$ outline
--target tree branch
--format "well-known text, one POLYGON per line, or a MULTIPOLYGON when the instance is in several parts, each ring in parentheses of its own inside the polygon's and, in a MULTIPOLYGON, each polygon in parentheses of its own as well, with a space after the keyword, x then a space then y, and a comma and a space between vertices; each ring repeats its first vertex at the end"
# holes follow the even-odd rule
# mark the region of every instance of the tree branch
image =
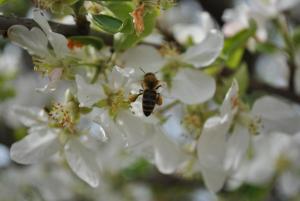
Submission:
POLYGON ((264 83, 257 80, 255 74, 255 63, 257 55, 253 55, 249 52, 246 52, 245 56, 248 66, 249 77, 250 81, 248 89, 248 92, 259 91, 266 92, 273 95, 282 97, 294 102, 300 104, 300 95, 297 94, 293 85, 293 87, 292 88, 290 84, 288 88, 277 88, 264 83))
MULTIPOLYGON (((67 37, 71 36, 86 35, 91 35, 96 36, 102 38, 102 39, 106 45, 112 45, 113 41, 113 39, 112 35, 107 34, 98 32, 91 30, 89 32, 85 33, 76 25, 70 25, 49 21, 49 25, 51 26, 52 31, 59 33, 67 37)), ((16 25, 22 25, 30 29, 34 27, 39 27, 37 23, 32 19, 16 17, 9 17, 1 15, 0 16, 0 32, 4 37, 7 36, 7 31, 11 26, 16 25)))
POLYGON ((250 93, 252 91, 258 90, 256 91, 262 91, 267 92, 271 94, 279 96, 287 99, 300 104, 300 96, 294 93, 287 89, 276 88, 263 83, 259 82, 255 80, 251 80, 250 87, 249 85, 249 89, 250 93))

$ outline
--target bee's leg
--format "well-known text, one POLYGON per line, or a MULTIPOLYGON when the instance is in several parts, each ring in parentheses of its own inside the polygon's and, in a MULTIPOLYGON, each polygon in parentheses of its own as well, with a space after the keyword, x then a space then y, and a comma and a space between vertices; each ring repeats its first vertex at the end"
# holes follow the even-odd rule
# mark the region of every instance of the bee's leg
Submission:
POLYGON ((159 92, 158 94, 157 92, 156 103, 158 105, 162 105, 163 102, 162 97, 159 92))
POLYGON ((130 102, 135 102, 138 97, 143 94, 141 91, 141 89, 139 94, 130 94, 128 99, 129 99, 130 102))

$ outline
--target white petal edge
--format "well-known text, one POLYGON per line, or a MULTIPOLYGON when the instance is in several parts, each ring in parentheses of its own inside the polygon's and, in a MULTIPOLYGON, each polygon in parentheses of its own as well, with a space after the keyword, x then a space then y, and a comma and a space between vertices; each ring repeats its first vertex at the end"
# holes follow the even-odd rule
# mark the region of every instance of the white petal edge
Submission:
POLYGON ((46 159, 55 153, 59 150, 60 144, 58 138, 58 134, 49 129, 45 128, 43 129, 39 129, 33 130, 36 132, 31 133, 28 135, 23 139, 13 144, 10 150, 10 155, 12 159, 13 160, 19 163, 24 164, 30 164, 38 162, 46 159))
POLYGON ((226 135, 229 128, 228 121, 227 123, 226 118, 221 119, 220 117, 212 117, 206 121, 201 135, 198 142, 197 146, 197 150, 199 161, 199 165, 206 185, 209 190, 215 192, 219 191, 223 186, 225 182, 227 175, 224 165, 226 153, 226 148, 227 144, 226 139, 226 135))
POLYGON ((56 56, 61 58, 65 56, 68 52, 69 50, 67 46, 67 41, 66 37, 60 34, 53 32, 52 31, 46 18, 43 14, 41 10, 37 9, 36 8, 33 12, 33 18, 35 22, 39 24, 39 25, 46 34, 48 39, 52 46, 56 55, 56 56))
POLYGON ((234 100, 235 98, 238 102, 239 95, 238 97, 239 89, 239 87, 237 81, 235 80, 233 80, 232 84, 228 91, 220 108, 220 112, 221 116, 230 115, 230 116, 234 115, 237 111, 237 105, 234 105, 233 101, 236 101, 234 100))
POLYGON ((42 31, 41 29, 35 27, 30 30, 25 27, 26 26, 18 25, 14 25, 8 29, 8 36, 11 41, 18 44, 20 46, 27 50, 31 54, 36 55, 41 57, 45 57, 49 54, 47 46, 48 42, 46 36, 42 31))
POLYGON ((80 178, 91 186, 96 188, 99 184, 99 173, 98 175, 99 168, 95 160, 95 158, 92 152, 85 147, 75 138, 71 138, 66 144, 64 148, 64 151, 66 159, 70 167, 75 174, 80 178))
POLYGON ((242 125, 237 124, 234 129, 234 131, 230 136, 228 140, 227 148, 225 165, 225 169, 231 172, 236 171, 239 166, 240 166, 241 162, 247 151, 249 146, 250 140, 250 136, 248 132, 247 128, 240 126, 242 125))
POLYGON ((40 9, 34 9, 33 14, 33 20, 41 27, 43 31, 47 34, 52 31, 51 30, 51 29, 46 18, 43 13, 40 9))
POLYGON ((297 114, 296 113, 292 106, 286 102, 275 97, 269 96, 264 96, 264 97, 257 99, 254 104, 252 108, 252 114, 257 115, 270 120, 278 120, 286 118, 293 117, 297 114))
POLYGON ((215 80, 211 77, 198 70, 194 69, 189 69, 185 68, 180 70, 175 77, 172 82, 172 87, 170 91, 170 96, 175 98, 178 99, 184 103, 189 104, 193 104, 202 103, 212 98, 215 92, 216 88, 215 80))
POLYGON ((30 107, 14 106, 12 110, 17 116, 21 123, 28 127, 34 126, 36 125, 40 125, 46 122, 48 119, 47 115, 44 110, 34 107, 30 107))
POLYGON ((214 62, 215 60, 219 55, 223 47, 224 40, 223 35, 220 31, 214 29, 209 32, 208 33, 206 37, 202 42, 191 47, 183 54, 182 53, 181 58, 187 63, 192 64, 197 68, 207 66, 214 62))
POLYGON ((135 68, 138 73, 140 71, 141 75, 145 74, 140 70, 140 68, 144 70, 146 73, 149 72, 155 72, 160 70, 164 63, 164 59, 163 58, 155 48, 149 46, 143 45, 141 45, 127 50, 121 57, 121 59, 126 67, 130 67, 135 68))
POLYGON ((90 107, 95 103, 99 101, 100 99, 105 97, 104 94, 103 90, 101 86, 102 85, 94 84, 88 84, 80 75, 76 75, 75 79, 76 81, 77 89, 77 93, 78 99, 80 103, 80 106, 89 107, 90 107))
POLYGON ((129 147, 137 145, 148 139, 154 134, 150 132, 151 128, 150 130, 151 125, 143 121, 142 119, 135 116, 129 112, 120 112, 117 118, 117 122, 124 133, 126 142, 129 147))
POLYGON ((169 174, 174 173, 179 166, 183 163, 185 159, 185 155, 181 151, 178 146, 178 145, 174 143, 171 139, 168 138, 160 128, 159 128, 155 130, 158 133, 156 133, 153 140, 154 156, 154 160, 156 165, 160 172, 164 173, 165 174, 169 174))

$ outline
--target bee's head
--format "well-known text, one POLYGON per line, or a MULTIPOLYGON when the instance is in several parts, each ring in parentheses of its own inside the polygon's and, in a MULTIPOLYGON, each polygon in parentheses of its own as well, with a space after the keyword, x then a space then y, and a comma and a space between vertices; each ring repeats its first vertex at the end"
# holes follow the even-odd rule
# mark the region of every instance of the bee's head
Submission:
POLYGON ((153 78, 152 79, 156 77, 154 73, 150 72, 148 72, 144 74, 144 79, 148 79, 151 78, 149 79, 153 78))
POLYGON ((144 79, 144 83, 146 83, 147 87, 153 89, 151 88, 155 88, 155 87, 158 83, 158 81, 154 73, 150 72, 146 73, 145 72, 144 79))

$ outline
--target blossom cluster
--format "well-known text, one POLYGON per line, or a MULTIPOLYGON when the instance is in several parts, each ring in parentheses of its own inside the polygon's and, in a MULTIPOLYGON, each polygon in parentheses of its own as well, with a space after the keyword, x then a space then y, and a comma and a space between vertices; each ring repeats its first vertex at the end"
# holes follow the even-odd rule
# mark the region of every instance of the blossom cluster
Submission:
POLYGON ((250 84, 251 80, 243 56, 246 49, 251 53, 264 52, 258 58, 254 72, 260 81, 275 88, 292 90, 293 97, 297 97, 300 90, 299 74, 300 62, 300 52, 291 41, 284 13, 300 2, 295 0, 285 2, 252 0, 225 11, 223 17, 225 24, 221 30, 212 17, 192 0, 175 6, 169 1, 159 1, 143 0, 136 2, 123 2, 124 10, 118 8, 113 2, 72 1, 60 4, 49 1, 36 1, 40 8, 32 9, 33 19, 37 26, 32 28, 21 25, 13 25, 6 31, 10 42, 26 50, 31 55, 35 72, 47 79, 42 82, 32 83, 29 90, 22 88, 29 101, 1 102, 0 111, 4 113, 13 113, 5 117, 7 121, 12 120, 11 126, 20 127, 20 123, 25 126, 26 134, 22 139, 13 143, 10 149, 10 158, 20 164, 34 164, 38 167, 50 160, 65 164, 83 181, 93 188, 103 185, 108 174, 115 174, 142 158, 153 164, 161 174, 172 174, 188 180, 201 175, 202 180, 209 191, 216 193, 223 189, 234 191, 244 184, 262 185, 269 182, 278 175, 276 182, 286 197, 293 196, 300 192, 299 172, 300 126, 300 112, 299 105, 283 97, 274 96, 267 93, 251 94, 250 84), (96 32, 105 32, 113 35, 114 44, 113 48, 101 42, 99 38, 87 36, 79 36, 69 37, 54 31, 44 9, 63 14, 79 15, 78 6, 83 10, 84 15, 96 32), (280 31, 281 35, 271 38, 268 28, 272 25, 280 31), (151 102, 154 108, 149 117, 144 116, 144 110, 151 102), (155 86, 145 79, 149 72, 159 83, 155 86), (164 39, 165 35, 172 35, 172 43, 164 39), (162 103, 157 102, 160 96, 162 103), (173 7, 165 11, 163 8, 173 7), (34 96, 42 97, 42 101, 34 96))

